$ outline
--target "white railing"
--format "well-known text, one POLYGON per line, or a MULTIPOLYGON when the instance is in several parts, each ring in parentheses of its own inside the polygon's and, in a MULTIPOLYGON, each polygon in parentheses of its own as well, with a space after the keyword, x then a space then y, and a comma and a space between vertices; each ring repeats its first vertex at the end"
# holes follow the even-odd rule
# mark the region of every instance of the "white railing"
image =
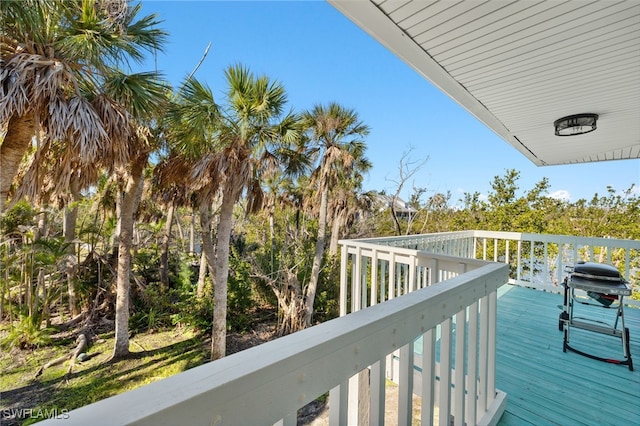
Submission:
MULTIPOLYGON (((370 373, 370 395, 368 401, 370 424, 383 424, 385 394, 384 371, 388 358, 395 362, 401 386, 398 424, 411 425, 411 393, 419 392, 422 396, 423 424, 434 424, 434 409, 439 406, 441 412, 453 411, 456 424, 489 424, 496 421, 504 409, 506 395, 494 389, 496 290, 507 281, 508 268, 504 265, 438 256, 420 256, 415 261, 415 266, 429 268, 427 287, 402 297, 403 288, 390 300, 258 346, 70 412, 64 425, 177 425, 295 425, 297 410, 329 391, 329 421, 331 425, 347 425, 356 409, 349 401, 354 392, 351 378, 370 373), (421 378, 414 381, 416 363, 422 370, 421 378), (466 365, 461 347, 468 348, 466 365), (421 356, 415 353, 420 340, 421 356), (461 333, 460 324, 465 324, 466 333, 461 333), (397 360, 391 355, 399 349, 397 360), (439 352, 440 365, 435 361, 439 352)), ((450 425, 448 416, 440 416, 439 424, 450 425)), ((400 248, 396 259, 403 260, 406 252, 400 248)))
MULTIPOLYGON (((363 239, 357 241, 370 244, 392 246, 463 257, 487 260, 509 264, 510 270, 509 283, 551 292, 561 293, 563 289, 560 285, 566 274, 565 267, 574 265, 579 261, 592 261, 612 264, 620 270, 623 277, 637 289, 640 284, 638 281, 640 260, 640 241, 608 238, 579 237, 573 236, 491 231, 463 231, 457 232, 363 239)), ((627 298, 624 303, 640 308, 640 302, 627 298)))
MULTIPOLYGON (((482 267, 488 260, 509 265, 509 283, 559 293, 563 291, 561 283, 566 273, 565 268, 580 261, 606 262, 618 266, 626 280, 635 284, 636 270, 631 266, 640 264, 640 241, 491 231, 463 231, 457 232, 348 240, 342 241, 341 261, 340 316, 346 315, 482 267)), ((494 391, 476 387, 477 384, 493 383, 495 377, 491 367, 495 358, 495 309, 492 296, 487 300, 482 300, 444 319, 439 326, 428 332, 418 344, 427 346, 408 346, 397 350, 386 358, 385 363, 371 367, 371 395, 384 388, 377 380, 390 379, 400 385, 401 404, 400 424, 411 424, 404 421, 411 417, 411 393, 422 396, 423 424, 431 424, 432 412, 449 413, 455 424, 476 424, 476 413, 483 413, 483 400, 494 391), (436 358, 434 349, 439 344, 440 356, 436 358), (455 383, 466 384, 456 388, 455 383), (452 386, 453 392, 446 392, 452 386), (477 324, 478 315, 482 320, 477 324)), ((358 407, 362 387, 361 380, 355 377, 350 380, 350 407, 358 407)), ((384 413, 378 398, 371 406, 372 424, 378 424, 384 413)), ((347 424, 358 424, 360 418, 356 408, 351 408, 347 424)), ((441 424, 448 424, 449 416, 440 416, 441 424)), ((640 306, 638 302, 627 298, 624 303, 640 306)))

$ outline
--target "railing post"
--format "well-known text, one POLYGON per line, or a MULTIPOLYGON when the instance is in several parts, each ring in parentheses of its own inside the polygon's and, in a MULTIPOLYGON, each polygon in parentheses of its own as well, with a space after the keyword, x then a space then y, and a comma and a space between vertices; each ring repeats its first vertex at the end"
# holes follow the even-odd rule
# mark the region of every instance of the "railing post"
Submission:
MULTIPOLYGON (((352 292, 352 312, 356 312, 364 308, 363 303, 366 303, 366 280, 363 284, 364 266, 362 260, 362 247, 358 246, 356 250, 353 275, 354 275, 354 286, 352 292)), ((347 424, 350 426, 357 426, 359 413, 359 400, 360 396, 359 387, 359 373, 348 379, 348 405, 347 424)))

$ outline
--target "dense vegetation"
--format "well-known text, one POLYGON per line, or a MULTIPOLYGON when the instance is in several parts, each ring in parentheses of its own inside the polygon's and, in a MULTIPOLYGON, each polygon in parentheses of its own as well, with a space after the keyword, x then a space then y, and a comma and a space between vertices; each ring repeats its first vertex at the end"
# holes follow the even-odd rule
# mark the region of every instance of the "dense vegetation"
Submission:
POLYGON ((257 76, 241 64, 226 68, 226 98, 216 102, 207 84, 190 76, 175 89, 159 79, 160 73, 125 73, 127 61, 142 59, 144 52, 159 49, 166 38, 153 16, 136 18, 139 9, 124 2, 29 0, 20 2, 0 2, 2 17, 0 96, 0 345, 14 354, 71 344, 75 335, 84 334, 94 343, 107 335, 113 339, 111 361, 130 357, 130 338, 137 333, 187 329, 202 341, 211 336, 210 359, 225 356, 227 334, 248 331, 263 321, 275 324, 277 334, 287 334, 337 315, 337 239, 346 238, 478 229, 640 239, 640 196, 637 191, 610 188, 607 193, 570 203, 548 197, 549 182, 545 179, 530 189, 519 189, 517 170, 507 170, 492 180, 486 201, 477 193, 464 195, 461 209, 449 194, 432 193, 426 188, 414 189, 408 201, 416 213, 401 218, 381 200, 380 194, 363 191, 362 182, 371 165, 365 156, 368 126, 359 120, 357 112, 338 104, 316 105, 305 111, 285 113, 288 98, 282 85, 266 76, 257 76))

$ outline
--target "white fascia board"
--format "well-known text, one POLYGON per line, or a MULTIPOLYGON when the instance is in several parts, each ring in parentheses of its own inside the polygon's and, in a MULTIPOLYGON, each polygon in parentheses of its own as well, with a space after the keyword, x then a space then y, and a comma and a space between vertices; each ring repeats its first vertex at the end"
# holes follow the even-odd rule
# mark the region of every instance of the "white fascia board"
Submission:
POLYGON ((334 7, 420 74, 479 120, 500 137, 519 151, 537 166, 546 164, 538 158, 507 129, 502 122, 456 80, 436 61, 416 43, 410 36, 406 34, 373 3, 367 0, 326 0, 334 7))

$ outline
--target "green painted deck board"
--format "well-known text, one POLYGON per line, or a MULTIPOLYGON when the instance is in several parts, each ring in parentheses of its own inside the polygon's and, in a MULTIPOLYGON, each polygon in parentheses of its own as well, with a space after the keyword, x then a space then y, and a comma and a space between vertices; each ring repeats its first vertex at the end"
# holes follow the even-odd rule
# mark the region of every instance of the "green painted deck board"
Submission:
MULTIPOLYGON (((505 426, 526 424, 539 425, 605 425, 640 424, 640 309, 625 309, 625 320, 631 334, 631 352, 635 362, 635 371, 631 372, 626 366, 605 363, 562 350, 562 332, 558 330, 558 317, 561 311, 562 296, 518 287, 514 287, 499 298, 497 322, 497 368, 496 387, 508 394, 506 411, 498 425, 505 426)), ((586 352, 619 359, 623 359, 621 339, 596 333, 572 329, 571 345, 586 352)), ((615 318, 613 310, 596 309, 595 316, 602 319, 615 318)))

